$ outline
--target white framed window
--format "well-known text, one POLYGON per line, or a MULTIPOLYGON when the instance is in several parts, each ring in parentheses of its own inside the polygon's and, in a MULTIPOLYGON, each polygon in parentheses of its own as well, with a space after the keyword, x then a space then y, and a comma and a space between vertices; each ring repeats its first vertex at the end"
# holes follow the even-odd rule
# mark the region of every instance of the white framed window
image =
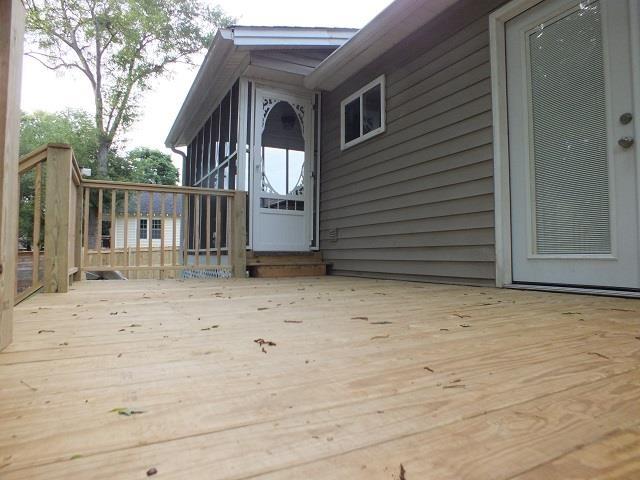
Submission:
POLYGON ((139 219, 139 231, 140 239, 148 239, 148 220, 145 218, 141 218, 143 219, 139 219))
POLYGON ((152 231, 151 229, 152 236, 152 240, 160 240, 162 237, 162 220, 160 219, 152 219, 152 231))
POLYGON ((385 96, 385 76, 381 75, 341 102, 341 150, 346 149, 384 132, 386 127, 385 96))

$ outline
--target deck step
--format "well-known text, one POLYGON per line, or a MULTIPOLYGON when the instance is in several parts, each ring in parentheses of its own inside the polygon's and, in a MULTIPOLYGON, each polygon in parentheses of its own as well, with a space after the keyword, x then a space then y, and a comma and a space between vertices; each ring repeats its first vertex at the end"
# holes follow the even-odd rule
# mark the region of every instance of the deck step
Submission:
POLYGON ((283 253, 275 252, 262 253, 256 252, 249 252, 247 258, 247 266, 251 277, 262 278, 280 278, 289 277, 322 276, 326 274, 326 264, 322 261, 322 256, 320 252, 307 252, 301 253, 281 252, 283 253))

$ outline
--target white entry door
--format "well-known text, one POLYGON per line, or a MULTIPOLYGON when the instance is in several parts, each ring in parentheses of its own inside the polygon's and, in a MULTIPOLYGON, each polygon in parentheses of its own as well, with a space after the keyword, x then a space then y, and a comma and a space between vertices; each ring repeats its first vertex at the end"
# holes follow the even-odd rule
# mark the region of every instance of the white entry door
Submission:
POLYGON ((638 112, 634 111, 634 62, 638 62, 638 46, 632 40, 637 23, 637 0, 545 0, 506 24, 512 245, 513 282, 639 289, 640 285, 639 240, 638 149, 634 139, 638 112))
POLYGON ((258 88, 256 92, 254 133, 254 145, 252 158, 253 180, 252 216, 253 228, 253 250, 258 251, 309 251, 311 244, 311 229, 313 206, 311 182, 313 128, 312 123, 312 108, 310 100, 285 93, 258 88))

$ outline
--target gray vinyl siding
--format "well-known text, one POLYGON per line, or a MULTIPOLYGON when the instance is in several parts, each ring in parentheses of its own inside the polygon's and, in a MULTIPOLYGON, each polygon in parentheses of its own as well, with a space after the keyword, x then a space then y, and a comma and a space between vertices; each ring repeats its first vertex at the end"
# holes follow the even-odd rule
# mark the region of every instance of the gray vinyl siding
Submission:
POLYGON ((452 283, 495 285, 494 203, 491 93, 488 15, 502 1, 464 1, 410 37, 333 91, 323 93, 320 231, 321 249, 334 274, 452 283), (381 74, 386 74, 386 133, 344 151, 340 151, 340 101, 381 74))

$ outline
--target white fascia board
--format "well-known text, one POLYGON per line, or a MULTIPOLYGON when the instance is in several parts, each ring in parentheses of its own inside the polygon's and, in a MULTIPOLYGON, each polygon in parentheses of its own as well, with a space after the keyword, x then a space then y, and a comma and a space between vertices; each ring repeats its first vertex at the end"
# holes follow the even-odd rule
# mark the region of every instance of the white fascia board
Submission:
POLYGON ((216 35, 208 52, 182 105, 171 129, 165 141, 165 146, 168 148, 182 146, 179 141, 193 109, 193 106, 200 104, 201 91, 211 79, 218 67, 224 60, 233 48, 233 44, 224 30, 220 30, 216 35))

